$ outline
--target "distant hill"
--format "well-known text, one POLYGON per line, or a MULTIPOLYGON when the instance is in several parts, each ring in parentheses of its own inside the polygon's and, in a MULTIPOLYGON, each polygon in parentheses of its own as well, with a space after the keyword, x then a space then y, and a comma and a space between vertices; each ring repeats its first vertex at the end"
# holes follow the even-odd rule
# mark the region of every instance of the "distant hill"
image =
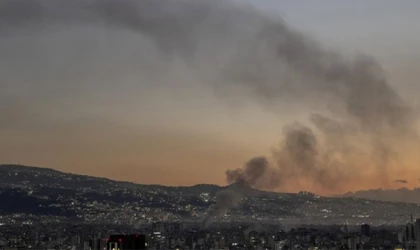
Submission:
POLYGON ((124 188, 146 188, 144 187, 153 188, 165 188, 188 189, 197 192, 215 192, 223 187, 221 187, 216 185, 204 184, 195 185, 190 187, 171 187, 160 185, 147 185, 121 181, 117 181, 105 178, 96 177, 66 173, 58 171, 53 169, 29 166, 9 164, 0 164, 0 185, 10 185, 17 186, 26 185, 24 186, 43 185, 47 184, 50 186, 54 186, 62 188, 80 188, 96 190, 96 189, 113 188, 119 187, 124 188))
POLYGON ((409 189, 407 188, 402 188, 398 189, 379 189, 361 190, 354 192, 348 192, 340 197, 352 197, 365 199, 396 202, 416 203, 420 203, 420 188, 409 189))
POLYGON ((105 188, 109 188, 128 184, 129 183, 113 181, 108 179, 102 178, 64 173, 53 169, 18 165, 8 165, 4 164, 0 166, 0 184, 3 185, 24 186, 43 185, 47 184, 53 186, 70 188, 89 187, 92 189, 105 188))
MULTIPOLYGON (((233 221, 254 221, 259 223, 263 221, 274 222, 285 224, 302 222, 307 223, 330 224, 347 222, 352 223, 405 223, 407 215, 411 213, 415 216, 420 216, 417 204, 366 200, 380 198, 381 191, 377 191, 371 196, 363 196, 363 192, 347 194, 343 197, 321 197, 307 192, 293 193, 279 193, 262 191, 236 184, 223 187, 215 185, 201 184, 188 187, 172 187, 160 185, 147 185, 123 182, 102 178, 65 173, 51 169, 16 165, 0 165, 0 223, 19 223, 19 220, 26 221, 35 217, 42 221, 52 217, 54 221, 66 220, 99 223, 131 223, 142 220, 175 220, 202 221, 206 216, 210 207, 216 202, 217 192, 227 189, 240 193, 243 198, 238 205, 229 211, 227 215, 219 219, 226 222, 233 221), (358 196, 365 199, 352 198, 358 196)), ((420 192, 400 189, 397 194, 420 192)))

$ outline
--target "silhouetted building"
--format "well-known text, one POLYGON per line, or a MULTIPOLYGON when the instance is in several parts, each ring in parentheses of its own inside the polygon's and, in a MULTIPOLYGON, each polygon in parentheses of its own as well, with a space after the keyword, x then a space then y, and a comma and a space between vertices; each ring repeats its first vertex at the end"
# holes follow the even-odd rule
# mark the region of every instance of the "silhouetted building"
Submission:
POLYGON ((414 228, 414 238, 416 242, 416 249, 419 250, 420 250, 420 219, 416 219, 416 220, 413 226, 414 228))
POLYGON ((101 240, 102 239, 95 239, 97 238, 90 240, 89 243, 89 248, 92 250, 99 250, 103 249, 103 247, 101 243, 102 243, 101 240))
POLYGON ((165 227, 164 223, 160 222, 155 222, 155 224, 154 222, 152 226, 153 228, 153 233, 155 234, 160 233, 158 234, 163 234, 165 231, 165 227))
POLYGON ((414 227, 413 223, 407 223, 405 228, 405 232, 404 237, 405 241, 413 241, 414 239, 414 227))
POLYGON ((370 236, 370 225, 366 224, 362 224, 361 227, 361 234, 365 236, 370 236))
POLYGON ((111 235, 107 241, 107 250, 123 250, 146 249, 147 245, 146 240, 146 236, 144 235, 111 235))
MULTIPOLYGON (((172 223, 168 225, 167 226, 165 229, 166 232, 170 234, 181 233, 184 231, 184 225, 181 223, 172 223)), ((162 230, 161 228, 160 230, 162 230)))

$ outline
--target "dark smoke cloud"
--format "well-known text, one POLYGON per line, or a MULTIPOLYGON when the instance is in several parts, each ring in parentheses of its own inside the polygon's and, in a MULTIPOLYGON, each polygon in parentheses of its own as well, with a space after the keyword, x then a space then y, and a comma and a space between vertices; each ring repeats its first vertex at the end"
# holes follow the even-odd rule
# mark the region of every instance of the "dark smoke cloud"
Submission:
POLYGON ((226 172, 228 183, 235 183, 250 187, 268 189, 276 189, 281 187, 288 182, 306 178, 312 180, 325 188, 333 188, 344 179, 344 173, 334 166, 335 162, 328 158, 331 152, 319 153, 319 143, 314 133, 309 127, 296 123, 283 128, 284 138, 279 149, 274 152, 273 156, 274 160, 273 167, 270 167, 268 160, 264 157, 252 158, 242 169, 230 170, 226 172))
MULTIPOLYGON (((399 165, 399 145, 409 141, 418 142, 413 126, 415 118, 412 111, 387 82, 380 66, 375 60, 367 56, 360 56, 353 59, 344 58, 340 54, 324 49, 317 42, 290 28, 283 20, 270 18, 258 11, 226 1, 211 0, 205 1, 182 0, 178 1, 161 0, 45 1, 0 1, 0 35, 16 32, 16 28, 61 23, 66 24, 80 22, 130 30, 151 39, 162 53, 185 61, 189 66, 192 73, 199 76, 203 82, 211 84, 218 91, 224 93, 242 88, 250 95, 244 96, 260 102, 273 112, 287 101, 310 111, 309 121, 292 122, 283 129, 284 137, 272 158, 259 157, 252 159, 240 169, 226 171, 228 183, 238 183, 245 186, 268 189, 282 189, 305 180, 327 190, 339 188, 350 182, 357 182, 365 167, 373 168, 384 185, 390 183, 389 170, 392 166, 399 165)), ((238 204, 222 197, 212 211, 224 211, 238 204)))
POLYGON ((408 184, 407 183, 409 182, 407 180, 399 179, 394 181, 396 183, 408 184))
POLYGON ((226 173, 228 183, 237 183, 249 187, 255 187, 259 185, 258 181, 268 172, 269 168, 268 160, 264 157, 257 157, 248 161, 245 165, 243 169, 227 170, 226 173))
POLYGON ((251 85, 257 94, 267 98, 278 99, 278 92, 287 90, 295 85, 303 84, 307 92, 327 92, 344 101, 347 113, 367 130, 380 131, 387 128, 403 131, 410 128, 412 117, 409 109, 385 80, 380 67, 372 58, 364 56, 352 61, 343 60, 339 55, 322 49, 314 41, 291 29, 282 20, 273 20, 256 11, 235 6, 229 1, 191 1, 187 0, 175 1, 162 0, 126 1, 105 0, 75 1, 37 1, 7 0, 0 3, 0 20, 3 28, 55 22, 75 22, 80 21, 101 24, 118 25, 149 36, 159 44, 175 53, 185 50, 190 50, 189 56, 200 55, 200 47, 206 38, 219 39, 218 43, 232 43, 235 39, 250 38, 238 44, 239 52, 227 60, 229 68, 224 71, 226 77, 239 76, 237 84, 251 85), (313 79, 311 82, 280 82, 284 79, 263 79, 272 75, 271 68, 263 69, 268 63, 272 63, 280 69, 285 66, 313 79), (263 65, 256 65, 261 60, 263 65), (233 30, 239 26, 243 29, 233 30))

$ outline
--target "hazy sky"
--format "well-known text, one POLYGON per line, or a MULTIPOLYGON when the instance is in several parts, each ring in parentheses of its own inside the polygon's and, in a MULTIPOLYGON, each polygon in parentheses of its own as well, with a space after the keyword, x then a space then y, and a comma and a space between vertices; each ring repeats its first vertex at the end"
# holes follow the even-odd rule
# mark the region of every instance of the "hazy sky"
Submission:
MULTIPOLYGON (((49 167, 67 172, 105 177, 142 183, 156 183, 168 185, 190 185, 198 183, 225 184, 225 169, 240 167, 250 158, 256 155, 269 155, 273 147, 277 147, 281 137, 281 127, 294 119, 299 119, 306 114, 298 107, 289 105, 287 100, 275 106, 276 112, 272 112, 258 103, 234 95, 227 99, 220 96, 224 94, 205 84, 197 84, 201 75, 194 75, 182 61, 169 64, 156 59, 152 42, 129 30, 110 28, 106 26, 74 25, 55 27, 53 23, 47 27, 29 26, 0 31, 0 162, 49 167), (158 66, 162 71, 156 72, 158 66)), ((291 26, 318 40, 323 46, 351 55, 363 53, 375 56, 382 66, 389 81, 408 102, 416 107, 420 106, 418 100, 420 72, 420 2, 415 0, 397 1, 386 0, 362 1, 336 1, 332 0, 306 1, 249 0, 247 1, 273 16, 279 15, 291 26)), ((420 170, 405 168, 398 172, 394 179, 408 179, 408 187, 417 186, 420 170)), ((357 185, 349 185, 349 189, 373 188, 382 186, 371 177, 367 177, 357 185)), ((302 186, 290 188, 290 191, 298 191, 306 187, 302 186)), ((403 185, 395 183, 392 187, 397 188, 403 185)))

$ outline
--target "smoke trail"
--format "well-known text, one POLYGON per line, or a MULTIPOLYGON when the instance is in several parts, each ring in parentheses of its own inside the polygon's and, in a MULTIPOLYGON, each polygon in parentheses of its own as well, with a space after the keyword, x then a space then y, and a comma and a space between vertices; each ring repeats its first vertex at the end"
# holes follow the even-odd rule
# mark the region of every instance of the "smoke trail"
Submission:
POLYGON ((224 190, 217 193, 216 196, 216 203, 214 204, 209 207, 208 215, 206 217, 203 221, 203 227, 207 227, 212 221, 212 220, 224 215, 225 214, 231 209, 237 206, 243 196, 238 192, 231 190, 227 189, 229 190, 224 190))
MULTIPOLYGON (((304 106, 310 113, 309 121, 292 123, 284 129, 284 139, 274 154, 272 166, 266 158, 253 159, 242 168, 225 172, 229 183, 237 182, 250 187, 283 189, 292 183, 304 180, 328 190, 339 187, 348 182, 357 182, 367 166, 375 169, 375 173, 384 185, 392 181, 389 176, 390 168, 399 164, 398 157, 402 150, 397 146, 403 142, 414 141, 417 148, 417 136, 413 128, 414 114, 387 82, 379 64, 370 57, 360 56, 352 60, 344 58, 337 53, 324 49, 311 39, 292 29, 281 20, 268 17, 260 12, 228 1, 209 0, 205 1, 182 0, 178 1, 161 0, 125 1, 110 0, 70 1, 8 1, 0 2, 0 35, 13 33, 19 28, 47 25, 51 23, 105 25, 112 28, 122 28, 133 31, 152 40, 163 54, 185 61, 192 73, 221 92, 228 92, 238 87, 250 92, 253 100, 259 101, 269 109, 274 111, 284 100, 304 106)), ((222 211, 226 206, 220 205, 222 211)))
POLYGON ((1 1, 0 10, 0 20, 3 28, 45 23, 52 21, 61 22, 80 21, 94 23, 116 25, 134 30, 151 37, 160 45, 175 53, 188 50, 198 56, 202 55, 202 42, 208 38, 212 37, 222 43, 228 43, 227 48, 237 39, 250 38, 239 45, 240 51, 233 58, 228 55, 226 77, 237 76, 241 81, 236 83, 252 85, 258 95, 278 99, 277 92, 272 90, 281 90, 289 84, 304 84, 305 91, 328 91, 345 101, 348 113, 367 129, 376 130, 388 127, 400 130, 408 128, 411 120, 409 109, 383 78, 380 66, 370 57, 362 57, 352 62, 347 62, 334 53, 322 50, 316 43, 299 33, 292 30, 279 20, 273 20, 260 13, 231 5, 229 1, 170 1, 166 0, 124 1, 37 1, 9 1, 1 1), (285 65, 304 75, 315 78, 310 82, 296 83, 279 82, 283 79, 261 79, 273 74, 272 70, 281 70, 285 65), (272 67, 262 68, 270 62, 279 68, 272 67), (264 64, 255 65, 262 59, 264 64), (219 28, 220 23, 226 24, 219 28))

